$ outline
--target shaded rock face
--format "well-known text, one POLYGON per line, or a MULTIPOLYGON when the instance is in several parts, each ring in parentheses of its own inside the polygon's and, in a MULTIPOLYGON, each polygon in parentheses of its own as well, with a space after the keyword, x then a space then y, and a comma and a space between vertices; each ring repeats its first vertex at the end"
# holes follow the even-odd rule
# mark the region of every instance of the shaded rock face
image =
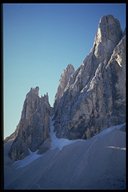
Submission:
POLYGON ((41 96, 41 99, 38 95, 39 89, 37 86, 36 88, 32 88, 26 96, 25 102, 24 103, 20 121, 18 125, 18 132, 16 138, 15 138, 10 150, 9 154, 11 158, 15 160, 22 159, 27 155, 29 154, 29 149, 32 151, 36 151, 39 147, 39 146, 43 144, 43 143, 49 136, 50 114, 50 110, 51 110, 48 99, 48 95, 44 95, 44 97, 41 96))
POLYGON ((69 80, 63 94, 60 98, 58 103, 55 102, 54 107, 54 111, 55 129, 57 137, 65 137, 71 139, 84 138, 88 138, 92 136, 100 131, 100 129, 104 128, 124 122, 125 122, 125 108, 126 104, 125 95, 125 88, 126 76, 125 72, 126 60, 126 37, 122 35, 122 32, 119 21, 112 16, 108 15, 101 18, 95 38, 93 47, 91 51, 88 56, 84 59, 83 63, 73 74, 69 80))

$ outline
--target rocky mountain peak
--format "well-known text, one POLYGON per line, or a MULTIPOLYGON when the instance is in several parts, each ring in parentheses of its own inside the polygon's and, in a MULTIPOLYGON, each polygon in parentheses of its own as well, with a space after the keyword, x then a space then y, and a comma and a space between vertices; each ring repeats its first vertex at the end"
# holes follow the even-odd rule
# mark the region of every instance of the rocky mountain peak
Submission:
POLYGON ((28 92, 36 95, 39 95, 39 87, 35 87, 37 88, 31 88, 30 92, 28 92))
POLYGON ((93 48, 94 54, 100 61, 103 61, 104 59, 108 60, 110 56, 111 55, 114 48, 117 44, 121 38, 122 36, 122 32, 120 24, 118 20, 111 15, 106 15, 108 16, 103 16, 100 20, 98 27, 98 29, 96 34, 93 48))
MULTIPOLYGON (((102 129, 125 122, 126 113, 125 115, 126 100, 125 96, 126 74, 126 37, 123 36, 119 21, 110 15, 101 18, 95 38, 94 44, 92 49, 88 56, 84 60, 82 65, 75 71, 73 65, 69 64, 63 72, 61 76, 55 99, 54 107, 52 112, 54 121, 54 126, 57 137, 63 137, 71 139, 75 139, 82 138, 87 139, 98 133, 102 129)), ((10 153, 10 157, 15 160, 24 158, 30 148, 31 151, 38 150, 49 137, 51 108, 48 99, 48 94, 39 97, 39 87, 32 88, 26 96, 20 121, 15 135, 17 135, 11 147, 10 153)))
POLYGON ((39 99, 39 87, 35 87, 37 88, 31 88, 29 92, 27 93, 23 108, 22 112, 21 119, 29 119, 31 115, 35 112, 36 108, 36 105, 38 105, 39 99))
POLYGON ((46 94, 43 95, 45 96, 41 96, 41 98, 45 103, 49 103, 49 97, 47 92, 46 94))
POLYGON ((71 76, 75 71, 75 70, 72 64, 68 64, 66 68, 66 70, 65 68, 62 74, 60 79, 60 83, 58 87, 56 97, 55 95, 55 100, 56 100, 60 99, 63 95, 65 89, 68 83, 71 76))
POLYGON ((75 72, 72 77, 67 84, 68 85, 58 103, 54 108, 55 113, 54 114, 56 136, 61 137, 66 137, 70 139, 83 138, 88 138, 99 132, 103 128, 118 124, 125 122, 125 108, 126 104, 125 95, 125 82, 126 76, 125 74, 126 70, 125 65, 126 67, 126 50, 126 44, 125 37, 123 37, 122 32, 119 21, 111 15, 101 17, 96 35, 93 47, 91 51, 88 56, 84 59, 83 63, 75 72))
POLYGON ((20 121, 17 128, 18 132, 11 147, 10 154, 9 154, 12 159, 16 160, 24 158, 25 156, 29 154, 29 150, 34 151, 36 151, 45 141, 45 140, 49 138, 49 133, 50 127, 49 129, 50 123, 50 118, 51 108, 48 99, 48 94, 47 94, 42 97, 38 97, 39 91, 39 87, 35 87, 37 88, 31 88, 27 95, 26 94, 26 99, 25 99, 22 112, 20 121))
POLYGON ((119 23, 118 19, 115 18, 111 15, 107 15, 109 16, 103 16, 100 21, 99 23, 98 32, 100 33, 101 37, 101 41, 107 40, 105 41, 109 40, 108 39, 116 43, 116 45, 119 41, 122 35, 122 29, 121 31, 120 21, 119 23))
POLYGON ((65 71, 74 71, 74 66, 72 64, 68 64, 65 71))

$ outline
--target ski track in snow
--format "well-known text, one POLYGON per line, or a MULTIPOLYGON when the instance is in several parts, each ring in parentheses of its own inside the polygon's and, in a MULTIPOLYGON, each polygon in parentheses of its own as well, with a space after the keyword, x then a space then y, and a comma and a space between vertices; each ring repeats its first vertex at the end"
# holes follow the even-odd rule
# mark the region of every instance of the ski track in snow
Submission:
MULTIPOLYGON (((54 127, 53 122, 51 117, 50 122, 50 132, 51 142, 51 146, 50 150, 52 150, 58 148, 60 150, 62 150, 63 147, 67 145, 69 145, 78 141, 84 141, 84 142, 87 140, 81 139, 71 140, 63 138, 57 138, 54 131, 54 127)), ((35 160, 45 155, 45 153, 43 154, 37 154, 38 150, 34 152, 30 152, 32 151, 29 148, 29 153, 31 153, 22 160, 18 160, 13 163, 13 165, 16 169, 24 167, 28 165, 34 161, 35 160)), ((101 137, 111 132, 112 131, 116 130, 115 129, 119 130, 121 127, 125 125, 125 124, 126 123, 110 127, 103 130, 98 134, 93 137, 95 141, 99 137, 101 137)), ((93 145, 93 142, 92 143, 93 145)))

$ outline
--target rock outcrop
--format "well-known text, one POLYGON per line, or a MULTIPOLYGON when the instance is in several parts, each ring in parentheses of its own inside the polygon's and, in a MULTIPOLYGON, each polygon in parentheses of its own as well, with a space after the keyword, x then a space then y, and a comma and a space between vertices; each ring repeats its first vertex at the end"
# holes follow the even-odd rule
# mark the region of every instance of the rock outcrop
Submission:
POLYGON ((83 61, 82 65, 76 70, 70 63, 61 76, 55 99, 54 107, 52 111, 48 99, 48 95, 44 95, 44 97, 39 97, 38 93, 40 88, 36 87, 35 89, 31 88, 30 92, 26 96, 20 121, 15 132, 4 141, 6 142, 12 139, 14 140, 9 153, 11 159, 15 160, 22 159, 29 154, 30 150, 33 152, 37 150, 40 154, 46 151, 50 148, 50 116, 53 115, 56 136, 71 139, 76 139, 81 138, 86 139, 91 137, 97 133, 102 129, 125 122, 126 113, 125 109, 126 105, 126 43, 126 34, 122 32, 119 21, 112 16, 108 15, 101 18, 91 51, 83 61))
POLYGON ((58 103, 54 105, 54 111, 55 129, 57 137, 65 137, 71 139, 84 138, 88 138, 92 136, 100 131, 100 129, 104 128, 124 122, 125 122, 125 85, 126 77, 125 72, 126 58, 126 38, 123 34, 120 25, 119 21, 112 16, 108 15, 101 18, 95 38, 94 42, 93 47, 90 53, 84 60, 82 65, 75 71, 67 84, 66 88, 63 93, 58 103))
POLYGON ((29 150, 33 151, 32 152, 37 150, 49 137, 50 114, 51 108, 48 99, 48 95, 41 96, 41 99, 38 95, 39 89, 37 86, 36 88, 32 88, 26 96, 25 102, 24 103, 20 121, 18 125, 18 132, 16 137, 14 140, 9 153, 11 159, 15 160, 22 159, 27 155, 29 154, 29 150))
POLYGON ((122 32, 119 21, 111 15, 107 15, 109 16, 103 16, 100 21, 99 24, 96 36, 94 41, 93 50, 94 55, 98 58, 100 62, 104 62, 105 60, 107 61, 110 57, 112 53, 113 50, 117 44, 120 40, 122 36, 122 32))
POLYGON ((57 106, 57 103, 59 103, 61 97, 63 96, 64 92, 68 87, 69 80, 72 76, 75 71, 75 70, 72 64, 68 64, 68 65, 64 71, 63 72, 60 79, 60 83, 58 87, 57 92, 55 96, 55 101, 57 106))

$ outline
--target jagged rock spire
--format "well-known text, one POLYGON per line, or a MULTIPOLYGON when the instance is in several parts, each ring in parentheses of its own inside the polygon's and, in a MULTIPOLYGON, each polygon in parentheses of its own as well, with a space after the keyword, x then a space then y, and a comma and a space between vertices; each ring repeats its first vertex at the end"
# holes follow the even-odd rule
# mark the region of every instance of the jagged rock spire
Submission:
POLYGON ((65 68, 62 74, 61 73, 60 83, 58 87, 57 92, 55 97, 55 101, 56 100, 60 99, 63 95, 65 89, 71 77, 71 76, 75 71, 75 70, 72 64, 68 64, 66 68, 66 70, 65 68))
POLYGON ((22 113, 20 121, 18 125, 18 133, 11 147, 10 153, 9 154, 11 158, 15 160, 24 158, 29 152, 29 148, 32 151, 36 151, 49 136, 50 111, 51 109, 48 99, 48 94, 47 94, 40 98, 38 94, 39 94, 39 87, 35 87, 37 88, 31 88, 27 95, 26 94, 26 98, 24 102, 22 113))
POLYGON ((118 20, 111 15, 106 15, 108 16, 103 16, 100 20, 98 27, 98 29, 96 34, 93 48, 94 54, 100 61, 106 60, 104 59, 108 60, 110 56, 111 55, 114 48, 117 44, 118 43, 122 36, 122 32, 120 24, 118 20))
POLYGON ((60 100, 56 106, 55 104, 55 111, 54 115, 56 136, 61 137, 66 137, 70 139, 84 138, 88 138, 88 135, 92 136, 96 133, 100 131, 100 129, 125 122, 125 108, 126 104, 125 95, 125 88, 126 71, 125 67, 126 63, 126 51, 125 53, 126 46, 126 42, 123 36, 119 21, 111 15, 107 15, 102 17, 99 23, 98 29, 95 38, 94 44, 92 49, 88 56, 84 60, 82 65, 77 69, 73 75, 72 79, 68 82, 68 86, 60 100))

